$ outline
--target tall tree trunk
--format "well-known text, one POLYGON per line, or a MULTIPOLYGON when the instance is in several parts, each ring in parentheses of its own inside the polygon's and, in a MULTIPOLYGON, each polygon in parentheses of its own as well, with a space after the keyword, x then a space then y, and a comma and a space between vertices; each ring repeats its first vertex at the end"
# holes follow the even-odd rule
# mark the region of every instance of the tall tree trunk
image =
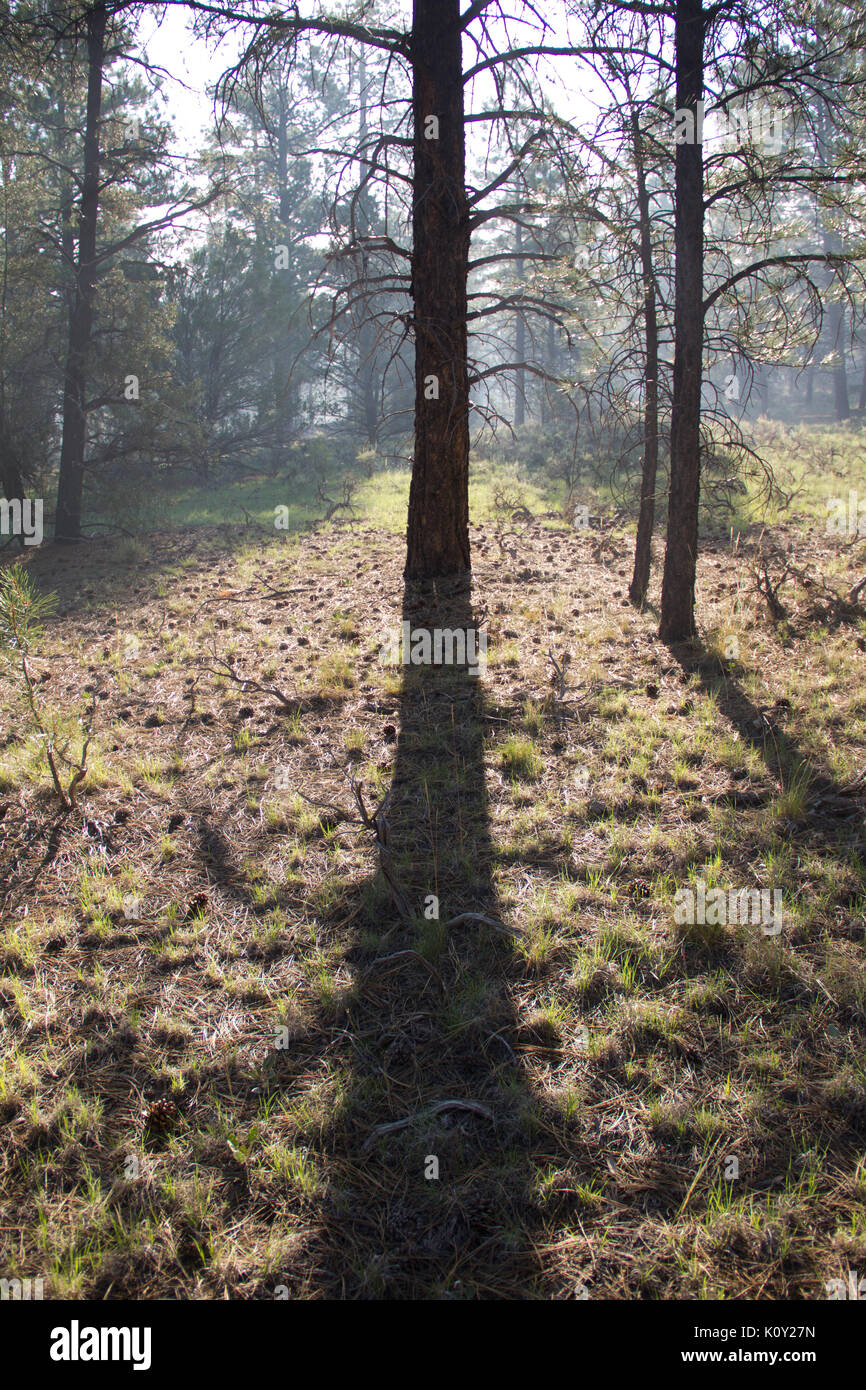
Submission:
POLYGON ((863 366, 863 372, 861 382, 858 404, 858 408, 861 413, 866 409, 866 353, 864 353, 863 366))
MULTIPOLYGON (((24 501, 24 481, 9 427, 6 393, 6 382, 5 341, 0 338, 0 486, 7 501, 24 501)), ((2 274, 0 278, 0 314, 4 323, 7 311, 10 267, 10 245, 8 234, 3 237, 2 250, 2 274)), ((11 170, 10 162, 4 154, 2 158, 2 185, 5 196, 10 184, 11 170)))
POLYGON ((704 239, 703 160, 697 105, 702 100, 705 24, 701 0, 676 0, 675 23, 676 108, 695 112, 694 141, 677 144, 675 155, 675 305, 673 389, 671 422, 669 511, 661 606, 660 637, 669 643, 688 639, 695 635, 695 582, 698 538, 701 398, 704 316, 703 301, 703 243, 704 239))
POLYGON ((25 488, 23 476, 7 424, 6 410, 4 394, 0 389, 0 487, 6 500, 23 502, 25 498, 25 488))
MULTIPOLYGON (((61 270, 64 289, 63 294, 69 319, 73 311, 75 292, 74 288, 75 240, 73 221, 74 195, 74 185, 71 175, 64 175, 64 190, 60 213, 61 241, 61 270)), ((58 164, 63 164, 68 153, 67 112, 65 97, 61 89, 57 99, 58 124, 55 147, 58 164)))
MULTIPOLYGON (((364 439, 369 449, 374 449, 377 443, 379 427, 379 384, 377 380, 377 358, 375 325, 370 314, 370 302, 366 292, 360 311, 363 317, 358 330, 358 361, 355 385, 356 411, 361 423, 364 439)), ((360 277, 366 288, 369 282, 369 256, 365 249, 361 255, 360 277)), ((362 233, 369 236, 369 228, 362 233)))
MULTIPOLYGON (((285 382, 285 357, 289 348, 288 327, 295 275, 294 265, 290 262, 279 278, 280 291, 284 299, 285 310, 282 320, 282 328, 287 337, 285 342, 276 334, 273 348, 273 367, 274 397, 277 402, 274 437, 274 469, 285 464, 289 435, 289 427, 294 417, 295 388, 293 382, 285 382)), ((288 108, 286 92, 281 80, 278 99, 279 107, 277 120, 276 169, 278 209, 281 236, 291 255, 292 202, 289 191, 288 108)))
POLYGON ((279 110, 277 132, 277 173, 278 195, 278 214, 280 222, 287 231, 289 229, 292 213, 292 207, 288 185, 288 118, 286 94, 282 85, 279 92, 279 110))
MULTIPOLYGON (((828 264, 826 294, 829 299, 838 276, 840 300, 827 307, 826 316, 834 357, 832 370, 835 418, 841 421, 850 417, 845 351, 843 338, 845 311, 842 296, 844 289, 844 272, 828 264)), ((822 104, 819 109, 815 132, 817 165, 823 173, 834 163, 837 154, 835 133, 827 111, 822 104)), ((816 195, 815 212, 817 223, 821 230, 823 248, 827 255, 841 251, 844 244, 835 231, 824 223, 823 212, 816 195)))
MULTIPOLYGON (((358 334, 358 351, 359 355, 356 394, 365 439, 370 450, 376 446, 379 424, 376 337, 375 323, 372 317, 369 287, 369 254, 365 245, 362 251, 360 276, 364 295, 360 310, 362 318, 358 334)), ((359 189, 355 209, 355 236, 364 239, 370 237, 373 231, 374 215, 366 179, 368 171, 362 167, 362 177, 364 181, 359 189)), ((359 148, 366 154, 368 128, 367 113, 367 88, 365 55, 362 49, 359 66, 359 148)))
MULTIPOLYGON (((556 377, 559 364, 559 347, 556 334, 556 325, 551 317, 547 323, 547 331, 546 370, 551 377, 556 377)), ((551 423, 555 425, 557 417, 557 406, 559 398, 555 394, 552 399, 548 396, 551 423)))
POLYGON ((99 137, 107 12, 105 4, 97 4, 87 14, 88 85, 84 145, 84 173, 81 198, 74 298, 70 320, 68 350, 64 383, 63 424, 55 531, 55 539, 61 542, 74 542, 81 538, 81 515, 87 421, 86 414, 86 361, 91 342, 96 268, 96 243, 100 164, 99 137))
POLYGON ((650 224, 650 210, 643 149, 636 113, 632 120, 640 236, 640 253, 644 300, 645 367, 644 372, 644 449, 642 466, 641 493, 632 582, 628 594, 635 605, 642 605, 646 597, 650 578, 655 510, 655 494, 658 458, 658 332, 655 285, 650 224))
MULTIPOLYGON (((516 372, 514 422, 515 428, 522 428, 525 422, 525 370, 519 366, 516 372)), ((526 323, 522 308, 518 310, 516 325, 516 361, 523 364, 526 358, 526 323)), ((516 272, 518 284, 522 292, 524 285, 524 261, 521 255, 516 262, 516 272)), ((516 232, 518 253, 523 251, 523 226, 518 222, 516 232)))
POLYGON ((415 446, 408 515, 406 578, 421 579, 464 573, 470 568, 468 520, 469 400, 467 349, 467 284, 470 228, 465 187, 464 101, 459 0, 414 0, 412 40, 414 149, 413 226, 413 279, 415 347, 415 446))

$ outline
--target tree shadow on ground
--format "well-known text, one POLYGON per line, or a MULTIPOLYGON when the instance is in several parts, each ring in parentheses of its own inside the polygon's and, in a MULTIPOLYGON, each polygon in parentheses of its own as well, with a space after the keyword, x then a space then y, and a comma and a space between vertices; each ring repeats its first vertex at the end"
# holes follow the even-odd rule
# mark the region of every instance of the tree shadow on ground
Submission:
MULTIPOLYGON (((485 775, 486 711, 483 680, 459 663, 403 666, 394 758, 379 789, 360 788, 367 814, 387 788, 386 820, 356 826, 378 871, 337 884, 307 883, 305 919, 294 930, 292 952, 273 959, 273 990, 301 977, 304 986, 283 996, 286 1037, 274 1044, 274 1008, 270 998, 259 1009, 261 1062, 250 1056, 189 1058, 186 1043, 161 1025, 145 1042, 125 1023, 91 1013, 82 1020, 87 1042, 70 1062, 68 1078, 105 1105, 105 1145, 121 1135, 128 1154, 130 1114, 171 1098, 171 1052, 188 1073, 176 1128, 141 1132, 144 1155, 168 1147, 170 1161, 213 1185, 209 1213, 194 1221, 185 1210, 172 1212, 170 1249, 154 1264, 153 1247, 110 1253, 92 1286, 100 1297, 161 1297, 181 1279, 204 1296, 378 1298, 545 1297, 538 1252, 545 1220, 535 1190, 554 1120, 530 1066, 557 1053, 555 1029, 519 1023, 518 991, 534 993, 519 933, 499 920, 485 775), (270 1230, 281 1245, 274 1266, 251 1269, 249 1257, 228 1271, 208 1250, 230 1216, 257 1245, 257 1260, 270 1230), (264 1150, 249 1139, 259 1126, 267 1131, 264 1150), (155 1068, 154 1044, 166 1055, 155 1068)), ((439 586, 405 591, 402 617, 412 628, 477 634, 484 620, 473 611, 469 586, 439 586)), ((256 903, 223 838, 209 821, 191 816, 196 862, 204 883, 242 915, 256 903)), ((111 1207, 132 1223, 165 1208, 150 1185, 117 1177, 126 1158, 83 1149, 113 1180, 111 1207)), ((185 962, 176 955, 137 965, 136 1007, 146 1014, 163 1006, 162 986, 185 962)), ((32 1144, 51 1148, 52 1135, 33 1132, 32 1144)), ((124 933, 115 937, 118 947, 135 941, 124 933)))
MULTIPOLYGON (((485 724, 483 682, 459 665, 404 665, 395 762, 387 806, 386 870, 395 887, 375 911, 376 927, 356 930, 348 952, 356 977, 341 1036, 342 1107, 320 1138, 331 1176, 313 1235, 294 1286, 342 1297, 419 1298, 532 1297, 534 1267, 528 1225, 532 1223, 530 1139, 538 1117, 521 1059, 513 988, 520 969, 518 944, 498 917, 485 781, 485 724), (403 896, 407 912, 394 907, 403 896)), ((412 629, 479 631, 468 588, 439 586, 406 589, 402 616, 412 629)))
POLYGON ((825 762, 800 748, 782 726, 787 705, 778 703, 768 708, 758 707, 736 679, 734 664, 722 660, 698 644, 679 644, 669 649, 686 676, 696 678, 699 690, 717 700, 720 713, 736 732, 743 744, 755 750, 783 793, 795 785, 803 787, 807 800, 808 822, 800 827, 790 826, 798 839, 836 857, 849 860, 852 853, 866 853, 862 797, 866 794, 866 787, 850 788, 835 777, 825 762))
MULTIPOLYGON (((829 868, 835 886, 826 909, 833 917, 817 929, 790 916, 795 904, 788 882, 776 879, 768 886, 782 890, 788 909, 781 936, 763 935, 761 925, 729 927, 716 948, 683 940, 683 972, 696 975, 723 965, 745 988, 745 1001, 760 1005, 741 1035, 788 1048, 761 1083, 762 1098, 730 1152, 741 1159, 741 1176, 733 1182, 694 1192, 692 1210, 723 1225, 728 1203, 765 1198, 765 1227, 743 1225, 722 1235, 722 1263, 752 1263, 765 1296, 816 1296, 814 1276, 799 1242, 788 1252, 772 1228, 773 1215, 792 1230, 802 1231, 805 1223, 832 1222, 832 1202, 826 1199, 809 1213, 806 1199, 817 1172, 827 1192, 857 1183, 866 1131, 866 1093, 856 1060, 866 1039, 866 995, 853 977, 826 988, 828 951, 854 951, 866 933, 862 905, 866 886, 863 787, 861 778, 844 785, 814 752, 805 750, 782 728, 786 703, 759 708, 738 683, 734 668, 696 643, 672 645, 671 654, 699 691, 716 699, 720 713, 746 746, 756 751, 779 789, 781 811, 789 794, 788 814, 778 816, 777 836, 802 865, 812 856, 829 868)), ((753 1066, 746 1046, 733 1053, 720 1030, 696 1065, 710 1069, 753 1066)), ((749 847, 749 832, 731 838, 727 877, 734 882, 740 853, 749 847)), ((722 1149, 714 1167, 722 1172, 722 1149)))

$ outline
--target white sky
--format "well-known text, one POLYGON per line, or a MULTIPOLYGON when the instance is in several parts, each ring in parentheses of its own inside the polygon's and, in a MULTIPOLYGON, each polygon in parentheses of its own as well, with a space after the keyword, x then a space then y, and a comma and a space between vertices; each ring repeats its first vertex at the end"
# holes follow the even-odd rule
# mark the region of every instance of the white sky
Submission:
MULTIPOLYGON (((178 3, 142 13, 138 28, 148 59, 168 73, 164 88, 175 124, 179 150, 191 154, 199 145, 202 131, 213 129, 214 121, 212 103, 205 93, 235 58, 241 46, 243 33, 231 36, 217 48, 192 34, 193 14, 178 3)), ((590 76, 585 69, 580 70, 580 84, 578 89, 578 68, 573 60, 546 60, 549 71, 546 86, 550 94, 558 87, 556 107, 571 119, 582 112, 589 123, 596 110, 589 96, 590 76)), ((492 89, 489 80, 477 83, 474 95, 467 89, 467 107, 477 108, 489 100, 492 89)), ((547 1, 547 20, 554 22, 558 10, 564 27, 556 36, 547 35, 547 42, 563 41, 565 14, 557 0, 547 1)), ((515 24, 511 29, 512 36, 530 43, 537 41, 536 29, 515 24)), ((467 68, 477 60, 473 45, 464 39, 464 63, 467 68)), ((411 25, 412 4, 404 0, 398 10, 407 28, 411 25)), ((320 7, 337 13, 340 6, 331 4, 320 7)), ((481 134, 476 126, 471 133, 481 134)))
POLYGON ((183 154, 195 153, 201 145, 203 132, 212 130, 214 126, 213 105, 206 92, 233 60, 237 45, 226 41, 215 53, 212 46, 192 34, 192 13, 180 5, 170 5, 142 15, 138 29, 147 59, 166 72, 164 91, 168 99, 168 109, 174 121, 178 147, 183 154))
MULTIPOLYGON (((170 3, 141 12, 138 28, 148 58, 168 73, 164 89, 175 125, 178 150, 187 155, 200 147, 202 132, 214 129, 213 107, 205 92, 235 60, 247 31, 239 30, 216 47, 192 35, 193 14, 180 3, 170 3)), ((547 95, 564 117, 593 127, 599 106, 607 105, 609 98, 589 67, 569 58, 546 59, 539 75, 547 95)), ((548 0, 539 7, 553 30, 542 37, 545 43, 554 45, 564 43, 568 26, 565 0, 548 0)), ((529 23, 509 21, 511 42, 539 42, 538 22, 528 15, 529 23)), ((473 110, 490 103, 491 83, 486 79, 474 83, 475 91, 467 90, 467 107, 473 110)), ((308 0, 298 6, 303 14, 324 10, 338 14, 342 8, 338 0, 308 0)), ((402 0, 393 7, 398 17, 392 23, 411 27, 412 0, 402 0)), ((470 38, 464 39, 464 64, 468 69, 478 58, 470 38)), ((481 146, 482 128, 475 126, 469 128, 476 148, 481 146)), ((502 22, 491 19, 490 31, 495 39, 502 22)), ((707 140, 713 137, 714 124, 711 118, 705 133, 707 140)))

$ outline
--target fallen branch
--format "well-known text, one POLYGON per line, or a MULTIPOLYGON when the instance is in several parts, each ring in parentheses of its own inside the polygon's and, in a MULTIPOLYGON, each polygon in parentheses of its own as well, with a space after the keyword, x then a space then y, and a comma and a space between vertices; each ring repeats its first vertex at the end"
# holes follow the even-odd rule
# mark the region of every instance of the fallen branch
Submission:
POLYGON ((370 1149, 377 1138, 397 1132, 407 1128, 416 1120, 423 1116, 431 1118, 447 1110, 457 1110, 478 1115, 495 1123, 495 1116, 489 1108, 476 1101, 467 1101, 456 1099, 448 1099, 435 1103, 425 1111, 394 1121, 378 1125, 370 1133, 363 1146, 364 1150, 370 1149))
POLYGON ((237 669, 233 659, 219 656, 214 649, 214 660, 217 664, 217 668, 200 662, 200 669, 215 675, 230 678, 244 693, 249 689, 276 699, 281 707, 293 714, 301 707, 301 703, 297 698, 289 697, 277 687, 265 685, 251 677, 241 674, 237 669))
POLYGON ((204 609, 212 604, 239 601, 247 601, 252 602, 269 601, 308 592, 314 586, 308 585, 293 588, 276 590, 263 581, 265 586, 265 592, 256 592, 246 591, 242 592, 228 591, 222 592, 203 601, 195 611, 193 617, 193 622, 204 609))
POLYGON ((510 927, 498 920, 479 913, 466 912, 458 915, 442 924, 445 929, 451 929, 469 923, 477 923, 488 926, 506 935, 518 940, 522 939, 522 935, 517 929, 510 927))
POLYGON ((320 801, 309 796, 298 789, 297 794, 307 803, 320 809, 329 812, 337 821, 354 822, 354 817, 342 808, 333 803, 320 801))
POLYGON ((273 588, 266 580, 262 580, 266 592, 261 597, 268 599, 273 599, 286 597, 308 592, 314 585, 308 584, 296 587, 279 589, 273 588))

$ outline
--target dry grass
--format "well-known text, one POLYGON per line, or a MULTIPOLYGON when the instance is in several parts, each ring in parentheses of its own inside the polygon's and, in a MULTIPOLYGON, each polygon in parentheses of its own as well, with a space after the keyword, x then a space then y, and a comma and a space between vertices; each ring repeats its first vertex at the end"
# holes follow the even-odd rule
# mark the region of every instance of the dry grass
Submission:
MULTIPOLYGON (((64 716, 76 711, 88 684, 104 689, 79 813, 60 815, 10 689, 2 691, 5 745, 0 752, 0 1030, 0 1211, 7 1275, 41 1275, 53 1297, 215 1298, 334 1297, 571 1297, 581 1283, 593 1298, 823 1297, 824 1283, 866 1263, 866 1018, 863 752, 866 741, 863 625, 768 624, 739 555, 709 550, 699 568, 704 651, 670 653, 627 603, 628 546, 624 537, 594 563, 591 537, 528 525, 515 555, 502 553, 491 529, 474 533, 476 595, 488 609, 489 669, 479 682, 450 669, 380 666, 378 641, 403 620, 446 628, 474 622, 467 594, 403 594, 399 544, 389 532, 330 530, 284 547, 246 548, 224 530, 185 540, 157 537, 146 561, 105 545, 62 560, 48 550, 26 557, 40 588, 59 590, 60 608, 42 655, 45 697, 64 716), (751 925, 674 922, 674 893, 700 877, 709 888, 782 888, 787 919, 779 938, 751 925), (347 782, 351 771, 371 804, 393 790, 388 814, 394 872, 410 903, 409 921, 397 914, 347 782), (465 911, 502 920, 516 936, 473 922, 444 926, 465 911), (223 658, 281 700, 218 673, 223 658), (567 675, 564 706, 548 658, 550 648, 567 675)), ((823 556, 854 581, 858 555, 823 556)))

